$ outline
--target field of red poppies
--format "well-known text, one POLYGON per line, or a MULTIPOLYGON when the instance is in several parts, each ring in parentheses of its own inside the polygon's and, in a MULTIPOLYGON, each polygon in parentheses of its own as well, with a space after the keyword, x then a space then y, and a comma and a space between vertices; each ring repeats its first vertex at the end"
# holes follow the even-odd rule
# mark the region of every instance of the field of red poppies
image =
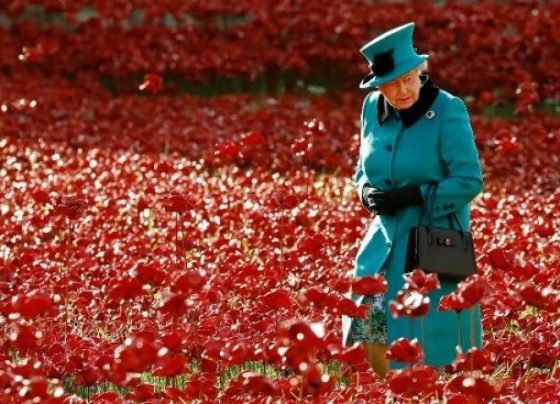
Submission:
MULTIPOLYGON (((383 2, 304 0, 272 2, 257 0, 226 1, 62 0, 13 0, 0 3, 0 378, 0 398, 3 403, 145 402, 210 403, 330 402, 383 403, 388 396, 400 402, 495 403, 554 403, 560 395, 560 142, 560 73, 556 66, 560 56, 560 6, 554 2, 383 2), (368 68, 357 50, 376 34, 411 19, 417 22, 415 38, 419 51, 431 53, 430 74, 439 85, 464 97, 470 110, 485 174, 484 190, 471 205, 480 276, 470 278, 440 306, 466 316, 470 304, 482 303, 484 334, 483 349, 457 353, 457 360, 442 372, 423 364, 420 344, 403 339, 391 347, 392 358, 411 364, 380 381, 369 371, 361 347, 342 348, 340 315, 362 316, 365 310, 347 298, 349 291, 373 292, 383 289, 382 278, 351 279, 352 261, 370 217, 360 204, 351 179, 358 151, 360 105, 365 94, 356 87, 368 68)), ((416 272, 404 299, 393 311, 421 322, 422 294, 435 280, 416 272)))

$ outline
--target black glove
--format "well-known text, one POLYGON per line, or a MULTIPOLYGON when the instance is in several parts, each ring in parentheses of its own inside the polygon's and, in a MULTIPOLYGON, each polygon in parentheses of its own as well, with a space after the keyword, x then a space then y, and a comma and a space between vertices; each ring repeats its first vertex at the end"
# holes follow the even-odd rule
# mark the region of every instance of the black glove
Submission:
POLYGON ((368 183, 366 183, 363 187, 362 189, 361 198, 362 205, 372 214, 377 213, 374 209, 374 203, 373 199, 370 198, 371 195, 377 191, 377 189, 373 187, 368 183))
POLYGON ((412 205, 422 205, 424 201, 419 186, 407 186, 386 191, 382 191, 372 187, 367 183, 362 190, 362 197, 364 206, 371 212, 378 214, 394 215, 399 210, 412 205))

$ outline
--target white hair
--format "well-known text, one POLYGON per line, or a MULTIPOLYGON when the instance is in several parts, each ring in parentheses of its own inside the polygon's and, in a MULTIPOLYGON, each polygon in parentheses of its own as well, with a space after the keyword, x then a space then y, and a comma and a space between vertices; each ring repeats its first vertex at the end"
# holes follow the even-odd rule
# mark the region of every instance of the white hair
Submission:
POLYGON ((428 70, 428 61, 424 61, 423 63, 416 68, 419 75, 427 72, 428 70))

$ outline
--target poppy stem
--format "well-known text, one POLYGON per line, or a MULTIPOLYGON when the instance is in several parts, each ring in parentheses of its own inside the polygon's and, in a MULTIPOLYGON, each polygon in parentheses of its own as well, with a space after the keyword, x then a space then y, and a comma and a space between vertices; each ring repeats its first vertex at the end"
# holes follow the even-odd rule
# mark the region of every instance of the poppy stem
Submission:
POLYGON ((458 339, 458 344, 462 352, 463 347, 462 346, 462 329, 461 325, 460 318, 461 311, 457 311, 457 321, 458 339))
MULTIPOLYGON (((421 341, 421 345, 422 349, 424 349, 425 339, 425 326, 424 319, 422 316, 420 319, 420 329, 421 335, 420 337, 421 341)), ((423 358, 422 361, 423 363, 423 358)))
POLYGON ((176 217, 175 236, 175 243, 176 251, 175 258, 175 262, 177 265, 179 258, 179 253, 178 234, 179 217, 180 213, 178 212, 176 212, 176 217))
POLYGON ((169 131, 166 131, 166 134, 164 138, 164 147, 163 154, 166 158, 168 156, 169 152, 169 147, 170 143, 169 138, 169 131))
POLYGON ((469 309, 470 319, 470 326, 469 330, 470 334, 470 343, 471 347, 474 347, 476 342, 475 339, 475 317, 474 306, 469 309))
POLYGON ((280 233, 280 257, 282 264, 282 270, 284 270, 284 226, 283 222, 284 216, 283 211, 280 215, 279 225, 280 233))
POLYGON ((278 338, 278 314, 276 310, 274 311, 275 315, 275 337, 278 338))
MULTIPOLYGON (((185 226, 185 219, 183 219, 181 223, 181 228, 183 236, 182 235, 182 240, 184 240, 187 233, 185 226)), ((183 243, 182 255, 184 267, 186 268, 186 250, 183 243)), ((201 243, 197 240, 196 244, 197 250, 199 250, 199 246, 201 251, 203 247, 200 247, 201 243)), ((192 220, 192 212, 189 212, 190 217, 192 220)))
POLYGON ((66 339, 68 332, 68 321, 69 315, 68 304, 69 304, 68 300, 69 278, 70 264, 69 260, 70 250, 69 246, 71 245, 72 241, 72 223, 70 218, 68 218, 68 236, 66 240, 65 257, 66 264, 65 279, 65 295, 64 304, 65 318, 64 322, 65 336, 66 339))

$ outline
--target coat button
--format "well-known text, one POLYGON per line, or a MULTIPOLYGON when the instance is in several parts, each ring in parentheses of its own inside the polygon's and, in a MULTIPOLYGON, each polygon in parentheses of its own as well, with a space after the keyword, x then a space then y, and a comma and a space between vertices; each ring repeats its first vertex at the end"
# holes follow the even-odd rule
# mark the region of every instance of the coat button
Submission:
POLYGON ((388 247, 391 247, 392 245, 392 244, 390 241, 386 243, 387 248, 388 247))
POLYGON ((386 145, 385 147, 387 151, 392 151, 393 149, 392 145, 386 145))
POLYGON ((384 182, 386 185, 391 185, 392 183, 392 181, 388 179, 385 179, 384 182))

